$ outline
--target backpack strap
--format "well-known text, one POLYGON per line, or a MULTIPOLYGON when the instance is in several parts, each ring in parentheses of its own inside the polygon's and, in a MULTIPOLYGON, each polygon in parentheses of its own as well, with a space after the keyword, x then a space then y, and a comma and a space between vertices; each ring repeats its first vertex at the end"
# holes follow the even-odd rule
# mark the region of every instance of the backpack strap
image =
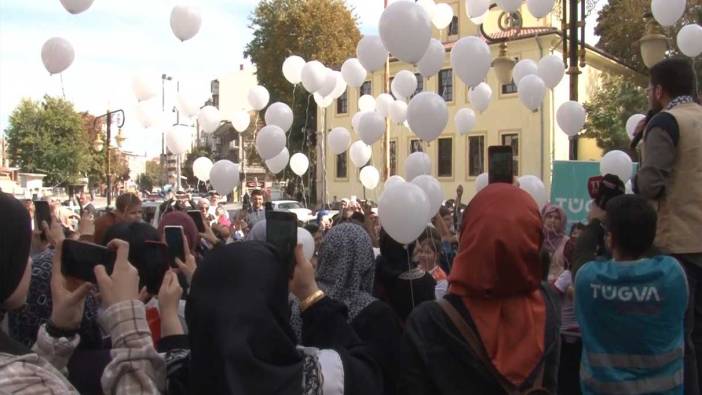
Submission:
MULTIPOLYGON (((508 395, 517 395, 522 393, 497 370, 489 357, 481 340, 475 330, 472 329, 452 304, 447 299, 440 299, 437 302, 444 312, 449 318, 464 338, 469 346, 475 353, 482 365, 488 369, 499 385, 508 395)), ((541 361, 535 379, 531 388, 527 389, 525 393, 530 393, 537 389, 542 388, 545 367, 543 361, 541 361)))

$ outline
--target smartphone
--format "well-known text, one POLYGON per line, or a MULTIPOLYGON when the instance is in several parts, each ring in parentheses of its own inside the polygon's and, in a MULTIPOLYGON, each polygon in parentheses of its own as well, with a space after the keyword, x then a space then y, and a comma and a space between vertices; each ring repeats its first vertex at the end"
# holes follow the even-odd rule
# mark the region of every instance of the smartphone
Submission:
POLYGON ((488 172, 489 183, 505 183, 512 184, 514 179, 513 162, 513 152, 511 146, 490 146, 488 149, 488 159, 489 163, 488 172))
POLYGON ((195 223, 198 230, 198 232, 203 233, 205 232, 205 226, 203 221, 203 217, 200 211, 198 210, 188 210, 187 213, 193 220, 195 223))
POLYGON ((144 248, 139 251, 139 256, 134 259, 134 262, 130 262, 138 269, 140 281, 140 287, 145 286, 150 294, 154 295, 158 294, 165 274, 169 266, 175 266, 175 262, 170 256, 167 245, 159 241, 154 241, 146 240, 144 243, 144 248))
POLYGON ((291 212, 273 211, 267 213, 268 217, 266 221, 266 238, 267 242, 275 246, 283 262, 288 265, 288 269, 289 275, 292 275, 295 263, 295 248, 297 244, 297 215, 291 212))
POLYGON ((50 227, 52 222, 51 213, 50 207, 48 201, 38 200, 34 201, 35 209, 35 221, 36 229, 42 229, 41 224, 44 220, 50 227))
POLYGON ((62 272, 65 276, 87 281, 93 283, 97 283, 95 275, 93 270, 96 265, 104 265, 108 275, 112 273, 116 257, 116 251, 110 250, 104 246, 91 243, 67 239, 63 241, 61 263, 62 272))
POLYGON ((164 226, 165 240, 168 247, 168 252, 172 258, 179 258, 183 263, 185 260, 185 253, 183 241, 184 233, 182 226, 164 226))

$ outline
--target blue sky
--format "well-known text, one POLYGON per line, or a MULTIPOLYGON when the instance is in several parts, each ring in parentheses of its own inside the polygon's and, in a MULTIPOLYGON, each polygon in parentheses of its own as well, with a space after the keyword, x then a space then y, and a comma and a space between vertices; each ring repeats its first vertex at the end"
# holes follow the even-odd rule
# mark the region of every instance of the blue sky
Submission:
MULTIPOLYGON (((95 0, 91 8, 79 15, 70 15, 62 6, 59 0, 0 0, 0 130, 7 128, 9 115, 23 97, 39 99, 44 95, 62 95, 60 76, 49 76, 41 61, 41 47, 46 40, 55 36, 64 37, 72 43, 76 57, 70 68, 63 73, 63 89, 67 98, 75 103, 77 109, 95 114, 103 112, 107 108, 124 108, 127 112, 125 131, 128 137, 126 148, 135 152, 154 154, 160 151, 160 133, 142 128, 131 114, 137 104, 131 89, 131 77, 137 73, 144 73, 158 80, 162 72, 171 75, 182 82, 186 89, 206 95, 209 88, 209 81, 237 68, 246 61, 242 58, 243 47, 251 38, 247 20, 259 0, 95 0), (174 4, 193 4, 201 9, 202 25, 199 34, 183 44, 173 36, 169 26, 170 11, 174 4)), ((355 9, 363 33, 376 34, 378 21, 383 9, 383 0, 346 0, 347 4, 355 9)), ((166 97, 172 98, 174 87, 169 85, 166 97)))

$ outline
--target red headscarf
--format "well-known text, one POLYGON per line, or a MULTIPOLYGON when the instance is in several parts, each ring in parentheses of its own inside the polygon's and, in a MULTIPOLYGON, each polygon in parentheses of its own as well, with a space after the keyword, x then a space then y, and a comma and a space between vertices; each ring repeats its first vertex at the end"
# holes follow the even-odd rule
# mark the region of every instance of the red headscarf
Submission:
POLYGON ((527 193, 511 185, 505 184, 491 184, 473 198, 465 213, 459 248, 449 279, 449 293, 460 296, 474 321, 487 353, 496 369, 507 379, 517 386, 523 383, 538 364, 543 355, 546 314, 545 303, 539 287, 544 272, 539 257, 539 251, 543 240, 541 219, 537 205, 527 193))
POLYGON ((171 211, 163 216, 160 221, 158 229, 159 233, 163 234, 165 226, 182 226, 191 251, 198 247, 200 239, 200 236, 195 223, 191 217, 184 212, 180 211, 171 211))

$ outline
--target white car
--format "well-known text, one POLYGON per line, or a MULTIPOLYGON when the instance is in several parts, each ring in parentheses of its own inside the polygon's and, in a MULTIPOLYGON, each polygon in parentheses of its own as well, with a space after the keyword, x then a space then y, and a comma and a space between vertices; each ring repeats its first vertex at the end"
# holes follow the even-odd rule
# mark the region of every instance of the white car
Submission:
POLYGON ((295 213, 297 215, 298 221, 306 222, 311 219, 315 219, 316 217, 312 215, 312 211, 309 209, 303 207, 299 202, 291 200, 280 200, 276 201, 272 201, 273 209, 279 211, 287 211, 295 213))

